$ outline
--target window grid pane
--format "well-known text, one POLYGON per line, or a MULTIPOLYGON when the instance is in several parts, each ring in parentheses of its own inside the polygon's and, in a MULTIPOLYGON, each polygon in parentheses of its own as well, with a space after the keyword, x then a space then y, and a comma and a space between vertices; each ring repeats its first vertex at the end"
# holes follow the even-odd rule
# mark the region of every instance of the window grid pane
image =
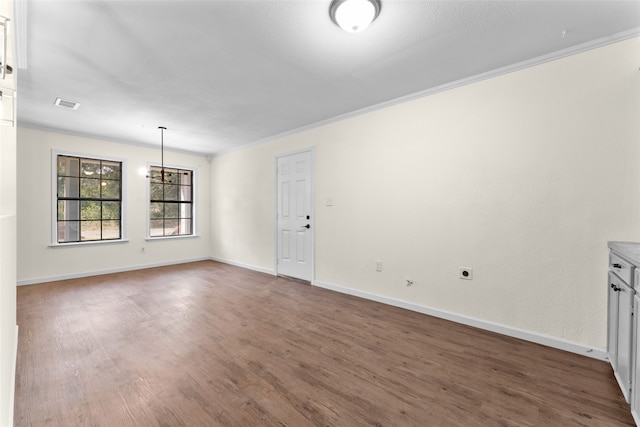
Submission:
POLYGON ((101 221, 97 220, 98 221, 80 221, 80 241, 95 241, 102 240, 101 235, 101 221))
POLYGON ((108 202, 102 202, 102 220, 120 220, 121 210, 121 202, 114 202, 110 201, 108 202))
POLYGON ((84 201, 84 200, 80 202, 80 207, 81 213, 80 218, 82 221, 95 220, 100 220, 102 215, 101 212, 101 206, 100 202, 96 201, 84 201))
POLYGON ((101 168, 101 174, 103 179, 108 180, 120 181, 121 177, 121 164, 118 162, 102 161, 101 168))
POLYGON ((72 200, 66 200, 62 201, 58 201, 57 220, 78 220, 80 215, 79 206, 79 202, 72 200))
POLYGON ((99 178, 100 176, 101 163, 100 160, 82 158, 80 161, 80 174, 82 177, 86 177, 99 178))
POLYGON ((75 177, 79 176, 79 158, 72 157, 66 156, 58 156, 58 161, 57 176, 70 176, 75 177))
POLYGON ((103 220, 102 223, 102 240, 109 240, 120 239, 120 220, 103 220))
POLYGON ((150 237, 161 237, 163 236, 164 226, 164 220, 160 219, 161 220, 151 220, 150 223, 150 237))
POLYGON ((100 178, 80 178, 80 198, 84 199, 91 198, 100 198, 100 178))
POLYGON ((117 240, 122 238, 122 230, 121 217, 122 201, 121 162, 61 155, 57 155, 57 174, 58 178, 57 193, 57 243, 109 240, 117 240))

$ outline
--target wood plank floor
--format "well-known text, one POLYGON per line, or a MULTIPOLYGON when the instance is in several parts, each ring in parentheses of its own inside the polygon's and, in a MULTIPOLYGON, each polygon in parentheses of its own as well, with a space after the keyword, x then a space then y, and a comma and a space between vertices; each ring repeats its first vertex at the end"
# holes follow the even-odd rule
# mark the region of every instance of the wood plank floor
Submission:
POLYGON ((209 261, 22 287, 18 289, 19 346, 15 414, 16 426, 418 426, 624 426, 635 425, 607 363, 599 361, 285 279, 209 261))

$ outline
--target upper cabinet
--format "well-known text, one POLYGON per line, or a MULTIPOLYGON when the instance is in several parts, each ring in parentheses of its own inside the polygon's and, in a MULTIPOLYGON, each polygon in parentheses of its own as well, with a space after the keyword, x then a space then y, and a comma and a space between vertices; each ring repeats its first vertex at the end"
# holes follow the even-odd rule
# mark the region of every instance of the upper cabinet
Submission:
POLYGON ((16 107, 15 103, 16 93, 16 73, 17 69, 15 59, 15 37, 14 2, 10 1, 1 1, 0 4, 0 125, 5 126, 15 126, 16 118, 16 107))
POLYGON ((13 5, 13 1, 1 1, 0 5, 0 86, 6 88, 15 89, 15 74, 16 69, 15 40, 15 24, 13 5))

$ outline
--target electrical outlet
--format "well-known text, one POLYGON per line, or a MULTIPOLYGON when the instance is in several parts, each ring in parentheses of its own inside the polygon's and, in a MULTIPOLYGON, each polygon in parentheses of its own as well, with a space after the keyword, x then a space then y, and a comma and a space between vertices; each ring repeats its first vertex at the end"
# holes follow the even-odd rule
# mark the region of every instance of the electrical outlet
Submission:
POLYGON ((472 268, 464 267, 460 267, 459 270, 459 278, 465 280, 472 280, 473 278, 473 270, 472 268))
POLYGON ((141 247, 140 249, 140 253, 143 254, 147 253, 146 252, 145 247, 141 247))
POLYGON ((381 260, 377 260, 376 263, 376 271, 378 272, 382 272, 382 262, 381 260))
POLYGON ((406 279, 406 285, 407 287, 411 287, 414 283, 413 280, 409 279, 406 279))

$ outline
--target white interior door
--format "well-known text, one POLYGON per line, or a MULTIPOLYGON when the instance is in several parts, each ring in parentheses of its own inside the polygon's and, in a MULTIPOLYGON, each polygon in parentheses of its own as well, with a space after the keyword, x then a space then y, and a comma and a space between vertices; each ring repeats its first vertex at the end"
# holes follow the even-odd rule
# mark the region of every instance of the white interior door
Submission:
POLYGON ((277 274, 296 278, 311 281, 312 277, 313 247, 312 190, 312 151, 307 151, 299 153, 277 157, 277 258, 276 262, 277 274))

